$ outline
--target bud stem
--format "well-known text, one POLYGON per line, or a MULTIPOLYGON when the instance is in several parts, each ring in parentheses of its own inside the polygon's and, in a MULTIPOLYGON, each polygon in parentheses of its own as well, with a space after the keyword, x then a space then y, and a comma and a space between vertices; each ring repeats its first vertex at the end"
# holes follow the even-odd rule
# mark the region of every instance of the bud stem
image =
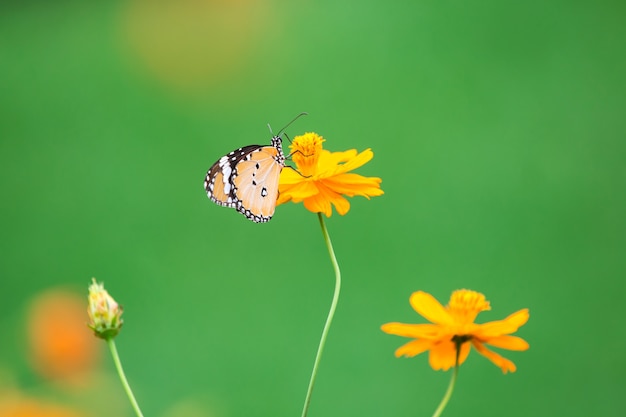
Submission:
POLYGON ((119 376, 123 386, 128 396, 132 406, 135 412, 138 417, 144 417, 135 398, 133 394, 130 386, 126 378, 113 338, 108 338, 106 340, 109 347, 119 376))

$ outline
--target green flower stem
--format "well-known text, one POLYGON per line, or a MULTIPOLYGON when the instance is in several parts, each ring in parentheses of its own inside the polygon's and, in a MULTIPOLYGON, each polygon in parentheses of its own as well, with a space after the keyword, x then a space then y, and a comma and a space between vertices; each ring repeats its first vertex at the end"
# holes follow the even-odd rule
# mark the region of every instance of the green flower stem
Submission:
POLYGON ((451 397, 454 388, 458 373, 458 366, 455 366, 453 372, 449 385, 445 394, 441 402, 432 417, 439 417, 442 413, 451 397))
POLYGON ((456 342, 456 355, 455 364, 452 376, 446 392, 441 402, 432 417, 439 417, 442 413, 450 399, 457 379, 459 366, 460 343, 456 342))
POLYGON ((335 285, 333 297, 330 309, 322 333, 317 352, 307 392, 302 413, 302 417, 306 417, 308 410, 317 373, 322 354, 330 327, 338 302, 341 284, 341 274, 328 232, 324 221, 322 213, 318 213, 318 216, 322 231, 329 253, 335 274, 335 285))
POLYGON ((118 352, 113 338, 108 338, 106 340, 111 352, 116 368, 123 386, 128 396, 132 406, 135 412, 138 417, 143 417, 143 415, 129 385, 122 367, 118 352))

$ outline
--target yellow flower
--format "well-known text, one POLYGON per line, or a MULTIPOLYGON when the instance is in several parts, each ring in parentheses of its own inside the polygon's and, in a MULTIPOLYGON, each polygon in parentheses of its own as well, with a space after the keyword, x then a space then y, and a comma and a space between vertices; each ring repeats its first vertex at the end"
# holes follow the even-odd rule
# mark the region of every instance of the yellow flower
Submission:
POLYGON ((398 348, 395 353, 396 357, 404 356, 412 357, 429 350, 429 362, 432 368, 447 370, 455 365, 457 344, 460 346, 459 365, 464 362, 470 352, 470 343, 476 350, 502 369, 503 373, 513 372, 517 369, 513 362, 488 349, 485 344, 505 349, 521 351, 529 349, 528 342, 518 337, 509 335, 527 322, 529 315, 528 309, 519 310, 503 320, 479 324, 473 322, 480 311, 490 310, 490 306, 484 295, 474 291, 462 289, 453 292, 448 305, 444 307, 431 295, 422 291, 417 291, 411 295, 410 302, 415 311, 434 324, 416 324, 388 323, 382 326, 382 330, 387 333, 416 339, 398 348))
POLYGON ((344 196, 352 197, 358 195, 368 198, 372 196, 378 196, 384 194, 380 187, 381 179, 376 177, 366 177, 348 172, 363 165, 373 158, 373 152, 369 149, 359 153, 354 149, 343 152, 332 152, 322 149, 322 144, 325 140, 316 133, 306 133, 301 136, 296 136, 290 146, 292 158, 298 170, 284 169, 281 174, 279 188, 279 196, 277 205, 291 201, 295 203, 303 202, 305 207, 310 211, 316 213, 323 213, 329 218, 332 213, 332 204, 340 215, 346 214, 350 208, 350 204, 344 196))

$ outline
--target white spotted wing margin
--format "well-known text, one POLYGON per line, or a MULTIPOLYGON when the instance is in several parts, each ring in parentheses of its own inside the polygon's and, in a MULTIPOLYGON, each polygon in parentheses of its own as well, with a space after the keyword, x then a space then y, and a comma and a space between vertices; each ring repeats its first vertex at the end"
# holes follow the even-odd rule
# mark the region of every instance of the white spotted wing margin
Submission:
POLYGON ((257 223, 263 223, 268 221, 272 218, 278 196, 278 184, 281 171, 284 166, 285 158, 282 149, 282 139, 278 136, 273 136, 270 146, 256 145, 250 145, 235 150, 224 156, 214 163, 208 171, 204 183, 204 187, 210 200, 221 206, 234 208, 250 220, 257 223))

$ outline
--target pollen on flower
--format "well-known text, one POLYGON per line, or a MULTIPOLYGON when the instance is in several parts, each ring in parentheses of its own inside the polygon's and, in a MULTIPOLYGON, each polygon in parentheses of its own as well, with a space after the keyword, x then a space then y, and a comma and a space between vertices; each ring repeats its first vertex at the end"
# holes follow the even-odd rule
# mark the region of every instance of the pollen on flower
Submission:
POLYGON ((483 294, 471 290, 461 289, 462 290, 457 290, 452 293, 448 306, 450 313, 459 319, 467 323, 473 322, 478 314, 483 311, 487 311, 491 308, 489 303, 483 294))
POLYGON ((309 176, 314 175, 322 148, 322 143, 326 140, 321 136, 312 132, 308 132, 303 135, 295 137, 290 147, 293 161, 295 162, 303 176, 309 176))

